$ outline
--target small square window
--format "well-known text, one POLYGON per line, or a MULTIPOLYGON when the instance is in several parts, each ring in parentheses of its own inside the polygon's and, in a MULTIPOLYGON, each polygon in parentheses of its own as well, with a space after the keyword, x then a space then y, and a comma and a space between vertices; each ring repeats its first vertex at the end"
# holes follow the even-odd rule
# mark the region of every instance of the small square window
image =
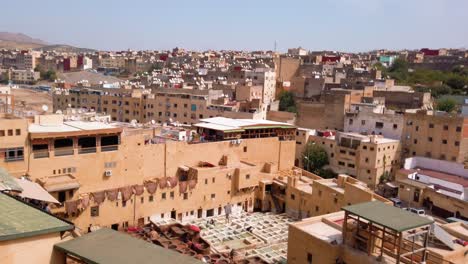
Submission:
POLYGON ((295 195, 293 194, 290 195, 291 200, 295 200, 295 195))
POLYGON ((444 125, 443 128, 444 130, 448 130, 449 126, 448 128, 448 125, 444 125))
POLYGON ((174 193, 172 190, 170 193, 170 198, 173 199, 174 199, 174 193))
POLYGON ((247 174, 246 176, 245 174, 246 180, 250 179, 250 174, 247 174))
POLYGON ((165 200, 166 198, 166 193, 162 193, 162 199, 165 200))
POLYGON ((0 130, 0 137, 4 137, 5 135, 5 130, 0 130))
POLYGON ((443 139, 442 142, 442 144, 447 144, 447 140, 445 139, 443 139))
POLYGON ((215 194, 211 194, 211 199, 215 199, 215 194))
POLYGON ((148 202, 153 202, 154 200, 154 196, 152 195, 150 195, 148 200, 150 201, 148 202))
POLYGON ((12 129, 8 129, 8 136, 13 136, 13 130, 12 129))
POLYGON ((460 142, 459 141, 455 141, 454 144, 456 146, 460 146, 460 142))
POLYGON ((91 217, 98 217, 99 215, 99 206, 92 206, 90 211, 91 217))
POLYGON ((247 152, 247 146, 244 146, 243 151, 246 152, 247 152))
POLYGON ((186 200, 188 199, 188 193, 184 193, 183 195, 183 199, 186 200))
POLYGON ((21 130, 20 129, 16 129, 15 132, 16 137, 17 136, 21 135, 21 130))

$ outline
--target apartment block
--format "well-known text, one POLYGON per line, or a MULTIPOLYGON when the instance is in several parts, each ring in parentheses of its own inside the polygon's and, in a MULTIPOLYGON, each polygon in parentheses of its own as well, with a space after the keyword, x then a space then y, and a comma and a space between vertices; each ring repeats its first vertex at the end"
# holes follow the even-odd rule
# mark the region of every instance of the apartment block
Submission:
POLYGON ((190 124, 198 122, 200 119, 221 116, 232 118, 257 119, 266 119, 266 110, 262 103, 257 99, 247 103, 235 101, 230 101, 224 97, 222 90, 167 89, 163 88, 150 90, 146 89, 115 89, 97 88, 95 89, 81 88, 66 90, 58 90, 53 95, 53 99, 54 111, 60 110, 64 110, 68 108, 82 108, 89 109, 110 114, 113 121, 129 122, 135 120, 140 123, 150 122, 153 120, 160 123, 166 122, 171 123, 176 121, 182 124, 190 124))
POLYGON ((383 202, 388 202, 388 200, 376 194, 363 183, 348 175, 340 175, 335 179, 324 179, 312 173, 302 170, 295 170, 292 174, 282 179, 280 178, 273 182, 273 189, 284 190, 284 194, 280 193, 273 193, 273 198, 279 201, 284 201, 287 214, 292 217, 300 219, 340 211, 343 206, 376 200, 383 202))
POLYGON ((317 132, 309 137, 309 142, 312 142, 324 148, 328 155, 329 159, 329 163, 328 167, 337 173, 350 175, 367 184, 370 188, 374 189, 384 175, 388 177, 392 176, 400 167, 400 158, 401 148, 400 141, 383 137, 378 135, 373 135, 369 136, 353 133, 329 131, 315 131, 317 132))
POLYGON ((400 140, 402 137, 405 124, 403 114, 388 109, 384 107, 384 104, 364 103, 350 105, 351 109, 346 114, 344 122, 344 131, 358 133, 365 135, 381 135, 386 138, 400 140))
POLYGON ((468 149, 468 137, 465 118, 461 116, 444 113, 420 110, 415 113, 405 113, 405 126, 403 132, 403 138, 402 142, 403 148, 403 157, 419 156, 462 163, 466 161, 468 149))

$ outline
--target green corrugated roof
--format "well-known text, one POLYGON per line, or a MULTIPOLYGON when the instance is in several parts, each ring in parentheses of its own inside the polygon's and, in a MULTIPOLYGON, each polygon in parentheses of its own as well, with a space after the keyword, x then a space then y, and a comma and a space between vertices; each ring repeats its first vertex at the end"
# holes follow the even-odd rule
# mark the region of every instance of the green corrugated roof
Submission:
POLYGON ((434 221, 428 218, 419 216, 415 214, 393 206, 383 203, 379 201, 373 201, 369 202, 363 203, 347 206, 342 208, 342 209, 350 213, 382 226, 386 227, 398 232, 402 232, 408 230, 433 223, 434 221))
POLYGON ((0 193, 0 241, 10 240, 44 234, 69 230, 73 229, 74 226, 39 209, 33 207, 3 193, 0 193))
POLYGON ((194 258, 158 246, 149 242, 135 238, 127 234, 115 231, 111 229, 104 228, 72 240, 56 244, 55 248, 81 259, 88 263, 113 264, 118 264, 137 263, 141 264, 158 263, 199 264, 201 262, 194 258))
POLYGON ((3 190, 9 190, 21 192, 23 190, 10 174, 5 169, 0 167, 0 191, 3 190))

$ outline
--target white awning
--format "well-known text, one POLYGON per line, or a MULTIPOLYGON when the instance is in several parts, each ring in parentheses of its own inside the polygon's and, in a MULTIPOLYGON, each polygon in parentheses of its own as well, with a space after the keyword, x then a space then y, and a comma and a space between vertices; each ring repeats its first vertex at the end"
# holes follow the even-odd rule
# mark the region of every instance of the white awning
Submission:
POLYGON ((41 201, 59 204, 61 203, 58 201, 45 190, 38 184, 25 179, 15 179, 19 186, 20 185, 23 190, 22 192, 18 194, 20 197, 38 200, 41 201))

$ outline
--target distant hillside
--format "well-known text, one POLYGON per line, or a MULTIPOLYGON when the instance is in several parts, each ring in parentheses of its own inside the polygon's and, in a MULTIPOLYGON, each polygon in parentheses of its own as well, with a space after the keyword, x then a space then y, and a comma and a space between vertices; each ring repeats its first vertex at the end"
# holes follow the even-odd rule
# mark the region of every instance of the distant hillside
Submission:
POLYGON ((50 51, 54 50, 60 52, 79 53, 95 52, 96 50, 85 48, 81 48, 63 44, 57 44, 53 45, 41 46, 33 49, 35 50, 50 51))
POLYGON ((29 49, 41 47, 48 44, 44 40, 36 39, 21 33, 1 32, 0 33, 0 48, 13 49, 29 49))
POLYGON ((11 49, 32 49, 37 50, 50 51, 54 50, 60 52, 81 53, 92 52, 96 51, 92 49, 80 48, 63 44, 54 44, 50 45, 46 42, 42 40, 33 38, 27 35, 20 33, 4 32, 0 32, 0 48, 11 49))
POLYGON ((42 44, 32 43, 26 43, 11 41, 0 40, 0 49, 33 49, 41 47, 43 47, 43 45, 42 44))
POLYGON ((13 42, 22 43, 29 43, 41 45, 46 45, 49 44, 42 40, 33 38, 29 36, 22 33, 2 32, 0 32, 0 40, 13 42))

